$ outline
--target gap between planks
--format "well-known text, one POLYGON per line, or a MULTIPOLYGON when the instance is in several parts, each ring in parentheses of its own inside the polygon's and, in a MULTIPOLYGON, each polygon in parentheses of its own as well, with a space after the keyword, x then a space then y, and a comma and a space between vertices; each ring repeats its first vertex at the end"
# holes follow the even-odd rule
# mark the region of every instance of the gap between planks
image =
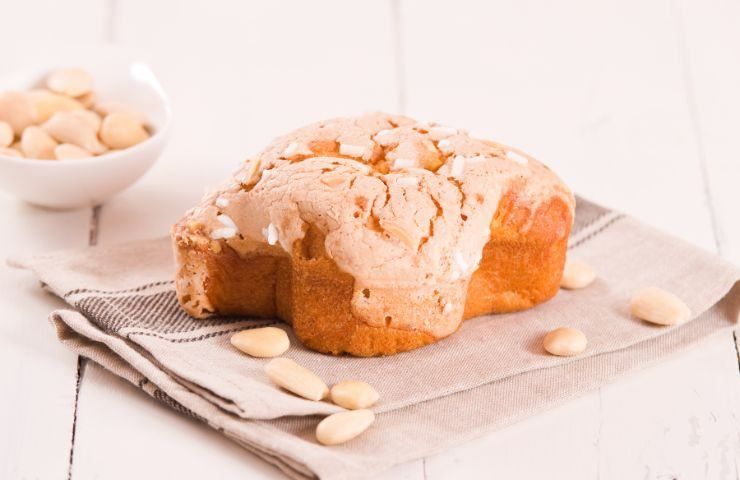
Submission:
MULTIPOLYGON (((716 252, 719 256, 723 256, 724 251, 720 225, 712 192, 702 128, 698 110, 695 84, 692 74, 687 42, 684 14, 678 0, 671 0, 670 8, 676 33, 679 61, 681 66, 682 80, 685 98, 689 114, 689 119, 699 165, 703 190, 710 219, 716 252)), ((733 330, 732 339, 739 371, 740 373, 740 348, 738 341, 737 332, 733 330)))
MULTIPOLYGON (((72 475, 74 460, 74 452, 76 436, 77 419, 78 413, 79 397, 83 379, 87 364, 87 359, 80 355, 77 358, 76 382, 74 403, 72 428, 69 455, 69 459, 67 477, 68 480, 72 480, 72 475)), ((93 246, 97 245, 100 219, 100 214, 102 209, 102 205, 98 205, 91 209, 88 238, 88 246, 93 246)))
MULTIPOLYGON (((74 460, 74 453, 78 412, 79 396, 86 367, 88 361, 83 357, 78 355, 77 359, 76 382, 73 415, 72 429, 70 442, 69 459, 67 477, 68 480, 72 480, 72 475, 74 460)), ((111 44, 115 43, 117 35, 116 28, 116 13, 118 9, 118 4, 117 0, 107 0, 105 3, 104 17, 105 27, 103 37, 103 42, 111 44)), ((88 238, 88 246, 92 246, 97 245, 98 240, 100 213, 101 215, 102 205, 96 205, 91 210, 88 238)))
POLYGON ((710 218, 716 253, 721 256, 723 252, 719 231, 718 219, 712 195, 707 163, 705 146, 698 111, 694 83, 688 54, 683 13, 676 0, 672 0, 671 9, 677 41, 678 53, 685 99, 687 106, 691 131, 694 138, 695 150, 699 165, 703 190, 710 218))

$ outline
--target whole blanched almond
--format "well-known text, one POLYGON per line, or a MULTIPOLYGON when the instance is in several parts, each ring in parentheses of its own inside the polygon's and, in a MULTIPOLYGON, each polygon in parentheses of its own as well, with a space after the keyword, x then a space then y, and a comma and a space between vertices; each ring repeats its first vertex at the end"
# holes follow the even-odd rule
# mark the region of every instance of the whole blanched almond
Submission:
POLYGON ((325 185, 333 188, 338 186, 344 183, 346 183, 347 179, 345 176, 339 175, 322 175, 320 179, 321 183, 325 185))
POLYGON ((295 394, 310 400, 319 401, 328 396, 329 390, 325 383, 319 377, 309 370, 299 365, 294 361, 287 358, 275 358, 266 365, 265 370, 268 376, 273 383, 295 394))
POLYGON ((20 136, 25 128, 35 123, 36 119, 35 108, 28 95, 23 92, 10 91, 0 94, 0 120, 10 124, 15 134, 20 136))
POLYGON ((577 289, 584 288, 592 283, 596 279, 596 275, 593 269, 587 264, 578 260, 567 259, 561 280, 561 287, 567 289, 577 289))
POLYGON ((75 145, 65 143, 57 146, 54 150, 55 157, 59 160, 64 160, 79 159, 88 158, 93 156, 93 154, 75 145))
POLYGON ((342 407, 353 410, 360 409, 364 409, 368 408, 377 402, 379 394, 372 386, 365 382, 361 381, 343 381, 334 385, 330 391, 330 397, 333 403, 342 407))
POLYGON ((0 147, 0 156, 10 157, 17 158, 23 158, 23 156, 21 152, 20 151, 13 148, 4 147, 0 147))
POLYGON ((567 327, 561 327, 551 331, 544 337, 543 344, 544 349, 550 354, 558 356, 573 356, 581 353, 586 349, 587 343, 587 339, 584 333, 578 329, 567 327))
POLYGON ((100 101, 93 106, 93 110, 100 115, 104 117, 113 113, 124 113, 136 119, 141 124, 146 126, 148 123, 146 116, 134 107, 125 103, 117 101, 100 101))
POLYGON ((243 330, 233 335, 230 340, 231 344, 241 351, 251 356, 262 358, 275 357, 281 355, 287 351, 290 345, 289 337, 284 330, 274 327, 264 327, 255 329, 243 330))
POLYGON ((97 100, 97 94, 93 90, 75 98, 80 103, 87 109, 92 109, 92 108, 97 100))
POLYGON ((95 130, 88 121, 73 112, 58 112, 42 125, 42 128, 50 135, 59 142, 73 144, 97 155, 105 152, 108 148, 99 141, 95 130))
POLYGON ((100 139, 109 147, 115 149, 122 149, 130 147, 139 143, 147 139, 149 135, 146 130, 138 120, 134 117, 125 113, 112 113, 105 117, 100 129, 100 139))
POLYGON ((250 158, 248 162, 246 170, 241 176, 241 183, 246 186, 250 186, 259 181, 260 177, 260 160, 257 158, 250 158))
POLYGON ((100 130, 102 123, 102 119, 98 114, 93 111, 82 109, 84 110, 76 110, 68 113, 69 116, 78 118, 83 121, 91 127, 96 133, 100 130))
POLYGON ((392 237, 400 241, 410 249, 415 250, 418 248, 419 240, 412 235, 406 228, 396 222, 392 221, 381 220, 380 223, 381 227, 392 237))
POLYGON ((84 106, 78 101, 65 95, 55 93, 45 89, 36 89, 28 92, 28 96, 33 104, 37 123, 42 123, 46 121, 54 114, 63 111, 84 110, 84 106))
POLYGON ((88 72, 80 68, 64 68, 52 72, 47 79, 47 85, 50 90, 72 97, 78 97, 91 91, 93 86, 93 78, 88 72))
POLYGON ((376 418, 372 410, 362 409, 336 413, 324 418, 318 425, 316 429, 316 437, 320 444, 329 446, 341 444, 346 442, 358 436, 370 427, 376 418))
POLYGON ((10 124, 4 121, 0 121, 0 147, 6 147, 10 146, 13 142, 14 138, 14 133, 12 128, 10 124))
POLYGON ((312 154, 313 152, 309 146, 302 142, 297 142, 293 141, 288 144, 282 152, 281 157, 290 160, 298 160, 312 154))
POLYGON ((58 143, 41 128, 37 126, 28 126, 23 132, 21 139, 21 148, 23 153, 26 158, 37 159, 56 159, 54 151, 58 143))
POLYGON ((691 311, 687 305, 679 298, 673 294, 657 287, 651 287, 643 289, 639 292, 631 299, 630 308, 632 315, 638 318, 654 324, 668 326, 680 324, 689 320, 691 315, 691 311))

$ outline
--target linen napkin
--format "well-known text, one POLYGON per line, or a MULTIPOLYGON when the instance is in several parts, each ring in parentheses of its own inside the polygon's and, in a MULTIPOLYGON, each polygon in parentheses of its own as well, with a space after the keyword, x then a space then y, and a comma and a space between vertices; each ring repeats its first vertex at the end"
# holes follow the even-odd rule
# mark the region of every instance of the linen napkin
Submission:
POLYGON ((174 266, 168 238, 40 255, 10 261, 12 265, 34 271, 46 287, 75 309, 54 311, 50 317, 59 339, 72 350, 96 362, 176 410, 206 423, 294 478, 340 479, 369 477, 402 462, 426 456, 484 434, 599 387, 617 377, 696 344, 709 335, 735 326, 740 308, 740 271, 716 256, 661 233, 626 216, 579 198, 568 254, 591 264, 598 273, 598 279, 584 290, 562 291, 548 303, 523 312, 479 317, 466 321, 457 333, 433 345, 391 357, 369 358, 334 357, 308 351, 293 337, 290 327, 276 320, 240 318, 193 320, 178 307, 173 285, 174 266), (263 371, 267 360, 248 357, 229 345, 230 333, 268 325, 284 328, 291 338, 291 349, 284 354, 315 372, 330 385, 345 379, 361 379, 375 386, 382 398, 373 408, 378 419, 368 431, 342 446, 325 447, 315 442, 314 429, 323 416, 343 410, 329 403, 304 400, 272 385, 263 371), (683 299, 693 312, 691 321, 676 327, 656 327, 629 316, 630 296, 647 285, 665 288, 683 299), (553 357, 542 350, 542 338, 549 330, 565 325, 582 329, 589 341, 587 352, 575 357, 553 357))

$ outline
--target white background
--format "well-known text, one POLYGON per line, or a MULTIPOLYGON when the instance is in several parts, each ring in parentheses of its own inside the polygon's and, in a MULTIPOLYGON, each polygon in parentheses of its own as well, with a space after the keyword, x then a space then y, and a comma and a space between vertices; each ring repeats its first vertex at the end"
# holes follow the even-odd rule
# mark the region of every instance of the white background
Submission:
MULTIPOLYGON (((160 77, 173 102, 175 120, 171 140, 162 158, 138 184, 105 204, 95 217, 90 210, 61 213, 34 208, 0 193, 0 250, 5 255, 87 245, 94 226, 100 244, 164 235, 173 221, 200 198, 205 186, 222 180, 237 163, 280 133, 321 118, 381 109, 469 128, 471 132, 520 147, 551 166, 580 194, 628 213, 740 264, 740 4, 737 0, 487 1, 364 0, 360 1, 293 1, 3 0, 0 28, 1 74, 34 53, 71 44, 115 44, 136 49, 160 77)), ((217 478, 282 478, 280 473, 204 426, 172 412, 90 362, 81 362, 57 343, 45 316, 62 303, 41 291, 31 274, 0 268, 0 478, 46 479, 217 478)), ((503 478, 634 479, 737 479, 740 468, 740 380, 735 342, 729 333, 558 408, 449 451, 393 469, 386 479, 503 478)))

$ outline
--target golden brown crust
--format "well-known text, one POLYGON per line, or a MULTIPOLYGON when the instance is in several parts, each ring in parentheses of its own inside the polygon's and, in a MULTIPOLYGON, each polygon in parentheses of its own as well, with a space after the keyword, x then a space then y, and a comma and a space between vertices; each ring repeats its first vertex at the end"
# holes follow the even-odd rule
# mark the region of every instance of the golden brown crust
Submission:
POLYGON ((206 197, 174 228, 173 237, 178 265, 175 288, 185 311, 197 318, 218 314, 277 317, 293 324, 297 337, 310 348, 335 354, 371 355, 392 354, 421 346, 452 334, 466 317, 528 308, 552 297, 559 287, 574 204, 572 193, 547 167, 514 148, 470 137, 464 130, 377 112, 353 118, 338 118, 312 124, 276 139, 266 150, 243 165, 224 186, 206 197))
POLYGON ((477 271, 473 274, 468 290, 464 316, 468 318, 490 313, 500 313, 526 309, 552 298, 558 291, 566 254, 568 237, 571 224, 570 207, 556 196, 541 205, 531 218, 525 207, 517 206, 514 194, 508 194, 502 199, 491 229, 491 238, 484 249, 483 259, 477 271), (532 222, 526 233, 521 232, 528 222, 532 222))
MULTIPOLYGON (((209 244, 191 244, 176 233, 184 227, 184 219, 175 227, 176 249, 182 268, 202 269, 205 295, 212 303, 207 310, 225 314, 280 318, 291 324, 298 339, 309 348, 331 354, 347 353, 358 356, 389 355, 417 348, 439 340, 429 333, 402 327, 416 324, 417 319, 389 318, 386 325, 374 325, 351 307, 355 281, 352 276, 340 270, 323 249, 323 237, 312 229, 295 247, 290 257, 282 252, 240 255, 224 243, 222 248, 214 248, 209 244)), ((565 259, 568 235, 572 221, 570 207, 557 197, 541 203, 534 214, 517 201, 516 192, 511 191, 502 198, 492 224, 490 241, 485 247, 481 264, 468 282, 460 281, 465 301, 464 319, 485 314, 525 309, 547 300, 557 292, 565 259)), ((371 294, 386 295, 387 302, 401 305, 401 316, 417 317, 434 308, 442 308, 434 296, 414 301, 406 292, 376 291, 371 294)), ((178 288, 181 303, 187 304, 187 289, 178 288)))

